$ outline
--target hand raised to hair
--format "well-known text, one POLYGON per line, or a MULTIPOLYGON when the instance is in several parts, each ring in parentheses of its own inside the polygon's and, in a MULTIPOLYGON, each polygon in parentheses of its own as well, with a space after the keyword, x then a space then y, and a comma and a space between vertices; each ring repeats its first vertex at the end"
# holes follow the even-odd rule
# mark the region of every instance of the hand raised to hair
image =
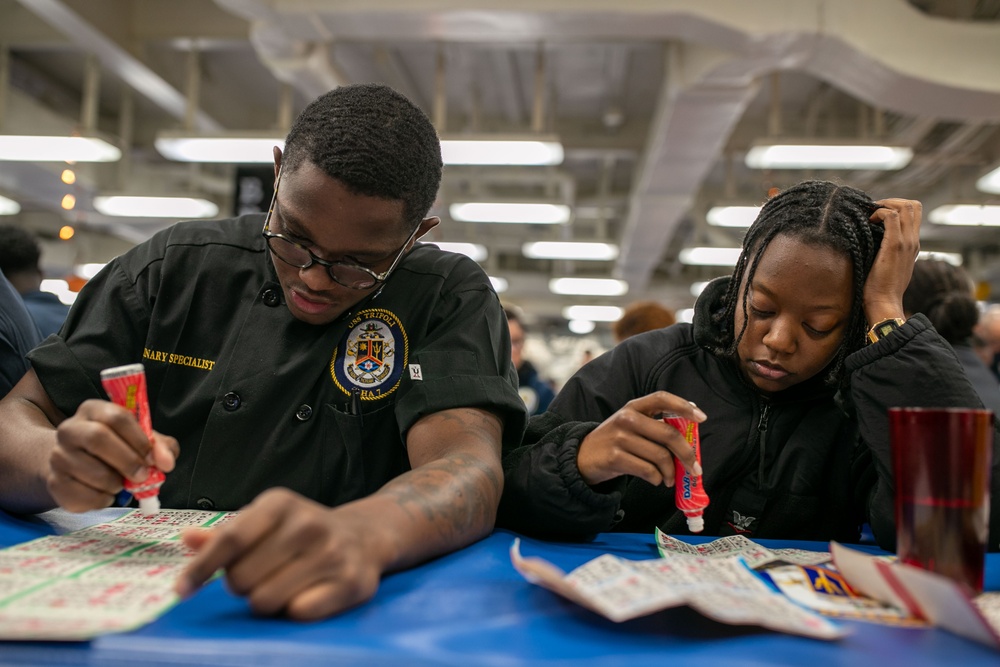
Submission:
POLYGON ((73 512, 79 512, 108 507, 123 487, 123 479, 127 477, 134 482, 142 482, 147 478, 149 465, 153 465, 166 472, 173 470, 179 450, 177 439, 154 432, 152 443, 148 439, 131 411, 108 401, 92 399, 82 403, 75 414, 61 422, 57 428, 57 443, 50 454, 47 487, 51 496, 60 507, 73 512))
POLYGON ((871 221, 882 221, 885 229, 883 240, 864 287, 864 308, 869 325, 888 319, 904 317, 902 302, 903 295, 909 283, 920 246, 919 239, 922 206, 919 201, 902 199, 885 199, 876 202, 879 207, 871 217, 871 221))
POLYGON ((375 595, 384 567, 371 543, 371 517, 354 510, 355 503, 330 509, 284 488, 273 488, 261 494, 232 521, 214 529, 189 529, 182 534, 184 543, 199 552, 177 580, 178 595, 187 596, 208 580, 217 569, 224 568, 227 584, 235 594, 247 597, 251 607, 257 614, 270 615, 282 613, 297 620, 316 620, 360 604, 375 595))
POLYGON ((697 475, 701 475, 693 450, 677 429, 658 418, 662 414, 673 413, 700 423, 707 418, 703 412, 687 400, 663 390, 628 402, 583 439, 577 456, 577 465, 583 478, 588 484, 593 485, 624 475, 632 475, 655 485, 674 486, 675 470, 671 454, 675 454, 685 467, 697 475))

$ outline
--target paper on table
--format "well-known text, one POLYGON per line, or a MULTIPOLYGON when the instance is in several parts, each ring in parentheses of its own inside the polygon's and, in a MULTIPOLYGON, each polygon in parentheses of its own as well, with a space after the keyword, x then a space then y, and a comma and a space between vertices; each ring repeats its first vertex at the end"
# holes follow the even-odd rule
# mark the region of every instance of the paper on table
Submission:
POLYGON ((230 520, 236 513, 190 510, 165 510, 153 516, 133 511, 107 523, 98 524, 63 535, 45 537, 0 550, 0 640, 83 640, 107 633, 127 631, 148 623, 164 613, 178 601, 173 589, 176 578, 192 553, 179 540, 180 529, 191 526, 209 527, 230 520))
POLYGON ((739 556, 715 559, 687 554, 677 554, 670 557, 641 561, 632 561, 605 554, 577 568, 567 575, 549 562, 533 557, 523 557, 520 553, 520 539, 515 539, 510 550, 513 566, 529 581, 553 591, 617 623, 664 609, 687 604, 709 618, 732 625, 757 625, 774 630, 822 639, 838 639, 846 634, 843 629, 824 618, 793 603, 760 580, 739 556))
POLYGON ((737 535, 720 538, 710 542, 695 545, 684 542, 668 535, 656 527, 655 534, 658 550, 662 557, 680 553, 713 557, 741 556, 749 566, 755 568, 778 561, 803 565, 811 565, 829 562, 831 558, 830 553, 793 549, 768 549, 750 540, 742 535, 737 535))
POLYGON ((831 541, 831 552, 835 564, 854 588, 871 597, 905 609, 913 615, 959 635, 1000 650, 1000 594, 984 593, 973 599, 964 588, 952 580, 937 574, 899 562, 889 563, 831 541))
POLYGON ((697 554, 712 558, 739 556, 788 598, 801 605, 830 617, 875 622, 897 626, 920 627, 928 625, 925 621, 913 617, 905 610, 856 593, 839 574, 830 568, 831 553, 792 549, 769 549, 741 535, 723 537, 707 543, 692 545, 672 537, 656 528, 655 535, 661 557, 670 557, 678 553, 697 554))

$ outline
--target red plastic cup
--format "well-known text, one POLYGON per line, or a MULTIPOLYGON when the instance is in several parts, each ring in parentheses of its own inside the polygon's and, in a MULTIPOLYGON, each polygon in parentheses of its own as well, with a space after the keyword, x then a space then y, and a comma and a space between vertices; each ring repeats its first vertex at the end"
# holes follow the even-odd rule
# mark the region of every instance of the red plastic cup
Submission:
POLYGON ((990 410, 917 408, 889 408, 889 415, 895 486, 895 510, 897 534, 897 556, 901 562, 935 572, 967 586, 974 595, 982 591, 985 555, 989 525, 989 495, 993 437, 993 414, 990 410))

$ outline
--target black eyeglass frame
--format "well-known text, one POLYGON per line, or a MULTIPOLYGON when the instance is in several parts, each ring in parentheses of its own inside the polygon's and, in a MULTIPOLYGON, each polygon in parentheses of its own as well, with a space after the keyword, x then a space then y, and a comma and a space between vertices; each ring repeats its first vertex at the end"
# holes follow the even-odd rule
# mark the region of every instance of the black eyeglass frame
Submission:
POLYGON ((366 290, 385 283, 406 253, 407 247, 415 237, 420 228, 419 223, 413 230, 387 270, 381 273, 377 273, 366 267, 350 262, 325 260, 314 255, 307 247, 280 234, 271 232, 269 226, 276 202, 276 198, 281 180, 281 170, 275 182, 275 188, 261 234, 265 241, 272 255, 289 265, 299 269, 307 269, 316 264, 323 266, 331 279, 343 286, 357 290, 366 290), (271 239, 277 239, 296 247, 305 252, 310 259, 305 265, 291 262, 274 249, 271 243, 271 239), (338 267, 343 267, 360 271, 372 277, 372 283, 360 286, 346 282, 338 277, 333 271, 338 267))

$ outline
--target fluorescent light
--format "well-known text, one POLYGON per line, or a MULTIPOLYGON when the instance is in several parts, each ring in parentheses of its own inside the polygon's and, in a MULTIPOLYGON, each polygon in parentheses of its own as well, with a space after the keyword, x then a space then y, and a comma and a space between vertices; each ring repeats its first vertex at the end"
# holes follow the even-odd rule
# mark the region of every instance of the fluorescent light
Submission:
POLYGON ((208 218, 218 215, 218 206, 205 199, 186 197, 105 196, 94 197, 94 206, 100 213, 110 216, 184 218, 208 218))
POLYGON ((932 223, 944 225, 975 226, 1000 226, 1000 206, 996 205, 943 205, 932 210, 929 214, 928 218, 932 223))
POLYGON ((269 164, 273 162, 273 147, 284 148, 284 137, 273 134, 259 134, 249 133, 243 136, 229 135, 203 136, 192 136, 166 132, 160 132, 155 139, 155 148, 166 158, 177 161, 212 163, 264 163, 269 164))
POLYGON ((508 281, 501 277, 489 276, 489 279, 494 289, 498 294, 505 292, 508 288, 508 281))
POLYGON ((71 291, 67 281, 60 279, 43 279, 40 284, 40 290, 55 294, 64 305, 73 305, 79 293, 71 291))
POLYGON ((563 317, 568 320, 585 320, 607 322, 617 321, 622 316, 622 309, 615 306, 605 306, 575 305, 566 307, 562 311, 563 317))
POLYGON ((629 285, 626 281, 611 279, 582 278, 564 277, 549 280, 549 291, 555 294, 572 295, 619 296, 627 293, 629 285))
POLYGON ((693 323, 694 312, 694 308, 687 308, 676 311, 675 315, 678 322, 689 323, 693 323))
POLYGON ((468 222, 543 224, 560 224, 568 222, 570 215, 570 210, 568 206, 560 204, 514 202, 502 203, 492 203, 474 202, 450 204, 449 211, 451 219, 468 222))
POLYGON ((977 189, 984 192, 995 194, 1000 194, 1000 167, 997 168, 978 179, 976 185, 977 189))
POLYGON ((756 169, 854 169, 895 170, 906 166, 912 158, 913 152, 910 148, 874 145, 814 144, 788 144, 758 145, 751 148, 745 159, 746 166, 756 169))
POLYGON ((707 247, 694 247, 681 250, 679 254, 679 259, 681 263, 689 265, 720 266, 735 266, 741 252, 741 248, 707 247))
POLYGON ((589 242, 531 242, 523 244, 522 252, 525 257, 535 259, 597 260, 612 260, 617 258, 619 253, 618 246, 612 244, 589 242))
POLYGON ((442 250, 465 255, 478 262, 484 261, 488 256, 487 248, 481 244, 456 242, 440 242, 434 241, 433 244, 437 246, 442 250))
POLYGON ((962 254, 958 253, 953 253, 933 251, 920 251, 918 254, 918 259, 939 260, 946 262, 954 266, 962 266, 963 262, 962 254))
POLYGON ((754 221, 761 210, 761 206, 718 206, 710 208, 706 217, 709 224, 714 226, 729 227, 749 227, 754 221))
POLYGON ((568 327, 571 332, 576 334, 583 335, 591 333, 595 329, 596 325, 594 321, 589 320, 576 319, 568 321, 568 327))
POLYGON ((74 266, 73 273, 77 276, 89 280, 95 276, 106 265, 103 263, 87 263, 74 266))
POLYGON ((15 201, 2 196, 0 196, 0 215, 14 215, 20 212, 21 208, 19 203, 15 201))
POLYGON ((0 135, 0 160, 9 161, 22 161, 43 162, 56 161, 79 162, 113 162, 121 159, 121 150, 104 140, 94 137, 45 136, 31 135, 0 135))
POLYGON ((476 139, 468 138, 459 140, 445 139, 441 141, 442 161, 447 165, 557 165, 563 163, 564 151, 561 143, 552 138, 516 139, 476 139))
POLYGON ((701 295, 701 294, 708 285, 710 281, 703 281, 699 282, 695 282, 690 285, 690 292, 692 296, 697 297, 701 295))

